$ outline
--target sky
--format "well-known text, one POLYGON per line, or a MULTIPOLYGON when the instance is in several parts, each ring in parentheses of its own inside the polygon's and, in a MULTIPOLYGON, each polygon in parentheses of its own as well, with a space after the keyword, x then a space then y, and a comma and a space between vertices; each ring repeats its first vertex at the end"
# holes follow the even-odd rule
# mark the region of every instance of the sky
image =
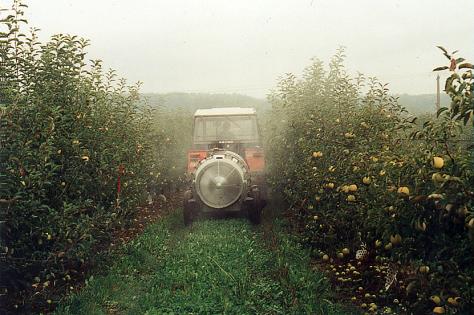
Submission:
POLYGON ((436 75, 431 69, 447 62, 436 46, 441 45, 450 50, 460 49, 459 56, 474 62, 474 0, 400 0, 355 0, 351 1, 331 0, 250 0, 229 1, 219 0, 134 0, 27 0, 26 16, 30 25, 40 29, 40 40, 47 40, 52 34, 63 33, 75 34, 90 40, 89 59, 103 59, 105 67, 113 68, 130 82, 143 81, 142 91, 161 93, 174 92, 239 93, 263 98, 276 86, 279 77, 287 73, 300 74, 313 58, 328 62, 339 46, 346 46, 346 66, 350 73, 361 72, 368 76, 375 76, 388 84, 393 93, 423 94, 436 92, 436 75))

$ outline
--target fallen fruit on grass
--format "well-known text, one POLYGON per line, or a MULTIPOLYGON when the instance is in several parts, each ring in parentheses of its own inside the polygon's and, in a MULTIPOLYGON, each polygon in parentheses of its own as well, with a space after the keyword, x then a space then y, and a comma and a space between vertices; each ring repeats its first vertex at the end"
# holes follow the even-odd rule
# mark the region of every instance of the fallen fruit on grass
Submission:
POLYGON ((375 303, 371 303, 370 306, 369 311, 373 311, 373 312, 377 310, 377 305, 375 303))
POLYGON ((384 246, 385 250, 391 250, 393 246, 392 243, 389 243, 384 246))
POLYGON ((325 261, 329 261, 329 256, 326 254, 324 254, 322 258, 324 262, 325 261))
POLYGON ((328 188, 333 189, 334 187, 334 183, 330 182, 332 183, 328 183, 327 186, 328 188))
POLYGON ((382 242, 380 240, 376 240, 375 243, 375 247, 378 248, 382 245, 382 242))
POLYGON ((365 177, 363 178, 363 182, 365 185, 369 185, 371 182, 371 178, 369 177, 365 177))
POLYGON ((343 248, 342 251, 342 252, 344 255, 348 255, 350 252, 351 251, 347 248, 343 248))
POLYGON ((400 234, 394 234, 396 235, 391 235, 390 238, 390 243, 394 245, 399 245, 402 240, 402 238, 400 234))
POLYGON ((408 196, 410 193, 409 188, 405 186, 401 186, 403 187, 399 187, 397 191, 398 193, 399 194, 404 196, 408 196))
POLYGON ((453 306, 458 306, 460 301, 460 297, 454 297, 456 298, 450 297, 449 297, 447 301, 447 302, 453 306))
POLYGON ((345 185, 341 187, 341 189, 344 193, 348 193, 349 191, 349 186, 345 185))
POLYGON ((353 202, 356 200, 356 199, 354 195, 348 195, 346 199, 348 200, 346 201, 353 202))
POLYGON ((424 266, 420 266, 419 269, 420 273, 429 273, 430 269, 429 266, 428 266, 422 265, 424 266))
POLYGON ((441 194, 430 194, 429 196, 428 194, 428 199, 439 200, 443 199, 445 197, 441 194))
POLYGON ((319 151, 316 151, 312 153, 312 155, 314 158, 318 158, 323 156, 323 153, 319 151))
POLYGON ((349 191, 352 192, 356 192, 358 188, 357 185, 353 184, 349 185, 349 191))
POLYGON ((342 252, 338 252, 340 253, 337 253, 337 257, 341 259, 345 256, 344 255, 342 252))
POLYGON ((441 169, 444 165, 444 161, 442 157, 435 156, 434 158, 433 156, 433 160, 432 163, 433 167, 437 169, 441 169))
POLYGON ((443 307, 437 306, 439 307, 435 307, 433 310, 433 313, 438 314, 444 314, 445 312, 445 311, 444 307, 443 307))
POLYGON ((433 296, 431 296, 430 299, 432 301, 437 305, 439 305, 441 302, 441 300, 439 296, 435 295, 433 296))
POLYGON ((425 231, 427 227, 426 223, 424 222, 417 221, 416 226, 415 226, 417 230, 421 231, 425 231))

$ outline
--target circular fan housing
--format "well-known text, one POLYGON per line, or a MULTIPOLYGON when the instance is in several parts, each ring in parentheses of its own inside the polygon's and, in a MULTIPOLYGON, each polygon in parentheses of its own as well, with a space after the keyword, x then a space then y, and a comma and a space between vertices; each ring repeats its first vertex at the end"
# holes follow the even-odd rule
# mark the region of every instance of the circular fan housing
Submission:
POLYGON ((200 164, 196 170, 194 180, 194 188, 203 203, 212 208, 220 209, 228 207, 238 201, 247 191, 248 168, 245 162, 240 156, 233 152, 229 151, 216 153, 205 160, 200 164))

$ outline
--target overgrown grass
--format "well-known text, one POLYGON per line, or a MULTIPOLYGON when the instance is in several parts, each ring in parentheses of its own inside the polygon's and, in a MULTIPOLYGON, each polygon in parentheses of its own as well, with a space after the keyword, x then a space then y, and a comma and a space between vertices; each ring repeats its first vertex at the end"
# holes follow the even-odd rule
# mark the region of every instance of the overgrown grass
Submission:
POLYGON ((125 253, 110 269, 106 275, 90 279, 83 290, 62 303, 56 312, 60 314, 240 314, 344 314, 342 308, 331 301, 332 297, 329 291, 329 284, 322 274, 310 271, 308 255, 277 226, 273 232, 278 240, 277 245, 270 247, 265 244, 261 236, 263 229, 250 226, 246 220, 212 220, 197 222, 190 228, 184 228, 181 224, 181 214, 177 212, 148 228, 143 235, 127 245, 125 253))

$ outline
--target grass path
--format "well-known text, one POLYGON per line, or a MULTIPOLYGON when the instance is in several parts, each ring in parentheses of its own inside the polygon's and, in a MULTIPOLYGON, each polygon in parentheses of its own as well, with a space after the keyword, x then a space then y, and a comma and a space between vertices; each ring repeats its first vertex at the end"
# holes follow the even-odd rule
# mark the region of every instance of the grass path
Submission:
POLYGON ((181 213, 177 212, 148 227, 141 236, 126 245, 123 255, 101 276, 89 279, 85 288, 77 294, 70 297, 59 306, 57 314, 327 314, 345 314, 340 306, 332 302, 328 282, 320 273, 310 271, 308 255, 276 227, 272 233, 272 245, 264 241, 264 228, 252 226, 244 219, 220 220, 210 220, 197 222, 190 228, 186 228, 181 224, 181 213))

